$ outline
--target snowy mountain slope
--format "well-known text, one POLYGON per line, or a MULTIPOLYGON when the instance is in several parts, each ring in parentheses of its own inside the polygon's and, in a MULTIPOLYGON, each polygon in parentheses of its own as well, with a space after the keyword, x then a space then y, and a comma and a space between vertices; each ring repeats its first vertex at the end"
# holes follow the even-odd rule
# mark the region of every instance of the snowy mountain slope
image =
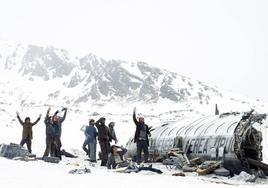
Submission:
MULTIPOLYGON (((138 106, 138 112, 143 114, 146 118, 146 121, 153 126, 157 125, 165 121, 172 121, 177 120, 185 116, 195 116, 214 114, 215 104, 217 103, 221 112, 238 111, 247 111, 252 108, 256 109, 260 112, 267 112, 267 105, 259 101, 255 101, 245 97, 214 87, 209 86, 199 81, 165 70, 153 67, 143 62, 131 63, 120 60, 105 60, 92 54, 89 54, 83 57, 76 57, 71 55, 65 50, 52 47, 43 47, 32 45, 12 44, 4 42, 0 44, 0 114, 3 126, 15 127, 16 122, 14 115, 17 110, 22 112, 26 116, 35 116, 42 112, 44 114, 48 106, 52 106, 55 111, 66 105, 70 110, 69 119, 80 127, 87 122, 88 118, 104 116, 110 117, 111 120, 115 120, 120 124, 129 124, 132 122, 131 117, 132 110, 134 106, 138 106), (97 112, 98 116, 92 116, 97 112)), ((132 134, 127 133, 128 129, 120 128, 121 134, 129 136, 132 134)), ((80 133, 78 130, 77 134, 78 138, 80 133)), ((123 141, 128 140, 125 137, 123 141)))
POLYGON ((119 60, 111 60, 107 61, 92 54, 89 54, 83 57, 74 57, 64 50, 51 47, 43 47, 31 45, 18 45, 2 44, 0 47, 0 54, 1 92, 2 102, 13 101, 23 107, 39 104, 50 104, 80 108, 91 105, 98 107, 103 107, 113 105, 126 106, 126 104, 132 104, 150 106, 154 113, 162 113, 175 110, 182 111, 193 111, 199 114, 213 113, 215 103, 219 104, 220 110, 228 111, 247 110, 251 108, 256 108, 259 110, 265 110, 264 104, 258 101, 254 101, 242 96, 237 96, 233 94, 181 75, 165 70, 153 67, 143 62, 131 63, 119 60))

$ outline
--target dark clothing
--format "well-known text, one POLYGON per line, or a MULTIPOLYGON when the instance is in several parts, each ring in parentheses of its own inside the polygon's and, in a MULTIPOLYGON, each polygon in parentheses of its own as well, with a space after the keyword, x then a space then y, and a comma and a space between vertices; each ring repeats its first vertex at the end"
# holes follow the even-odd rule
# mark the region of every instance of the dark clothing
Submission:
POLYGON ((32 140, 33 136, 32 127, 38 123, 40 119, 40 117, 33 123, 29 122, 31 123, 26 123, 22 121, 19 115, 17 115, 17 117, 19 121, 19 122, 23 127, 22 140, 26 139, 27 138, 31 140, 32 140))
MULTIPOLYGON (((65 107, 64 112, 63 118, 62 116, 56 124, 55 122, 55 125, 53 127, 53 134, 57 135, 57 136, 61 137, 62 131, 62 124, 66 118, 67 110, 65 107)), ((54 117, 56 114, 51 118, 54 119, 54 117)))
POLYGON ((98 120, 95 124, 98 130, 98 140, 108 140, 112 137, 110 133, 109 128, 103 123, 99 121, 101 120, 98 120))
POLYGON ((136 116, 135 112, 134 114, 133 112, 133 120, 136 126, 135 136, 134 139, 134 143, 135 143, 139 140, 141 140, 141 138, 145 138, 146 142, 147 142, 147 146, 149 146, 149 142, 148 135, 150 135, 150 131, 149 130, 148 125, 145 124, 145 123, 137 121, 136 116), (144 134, 146 135, 141 135, 141 132, 143 132, 143 134, 146 133, 144 134))
POLYGON ((109 141, 104 139, 100 139, 102 140, 99 140, 99 142, 101 150, 101 166, 106 166, 107 164, 108 158, 108 154, 110 151, 109 141))
MULTIPOLYGON (((63 109, 64 113, 63 117, 58 120, 60 121, 54 122, 53 122, 52 126, 52 130, 53 142, 52 155, 59 158, 60 160, 62 159, 61 154, 62 156, 61 149, 62 145, 61 140, 62 128, 62 124, 66 117, 67 111, 67 109, 65 108, 63 109)), ((53 120, 54 118, 57 114, 57 111, 52 118, 53 120)))
POLYGON ((60 136, 60 128, 58 124, 57 123, 53 123, 52 126, 52 135, 55 136, 61 137, 60 136))
MULTIPOLYGON (((57 158, 61 159, 61 147, 62 145, 60 137, 61 137, 61 129, 62 123, 65 119, 66 117, 67 109, 65 109, 65 112, 63 117, 57 122, 52 122, 51 118, 49 116, 49 112, 48 111, 45 119, 46 131, 46 148, 43 156, 48 156, 49 154, 50 153, 52 157, 59 157, 57 158)), ((53 120, 55 115, 56 116, 57 112, 52 118, 53 120)))
POLYGON ((55 149, 54 141, 53 130, 51 119, 49 116, 49 110, 46 115, 44 123, 45 123, 46 127, 46 147, 43 157, 48 156, 49 156, 50 153, 51 155, 51 156, 55 155, 55 153, 51 151, 54 151, 55 149))
POLYGON ((53 133, 52 128, 51 118, 49 116, 49 112, 47 112, 44 122, 46 126, 46 135, 50 135, 50 137, 53 133))
POLYGON ((32 153, 31 146, 31 140, 28 136, 27 138, 22 139, 20 143, 21 147, 22 146, 26 143, 28 151, 30 152, 28 153, 32 153))
POLYGON ((61 149, 62 145, 61 140, 59 136, 56 136, 54 139, 54 145, 55 147, 53 153, 54 151, 53 156, 57 157, 61 160, 62 159, 61 154, 61 149))
POLYGON ((98 130, 98 138, 101 150, 101 157, 102 163, 101 161, 101 166, 106 166, 108 158, 108 154, 110 151, 110 146, 109 142, 110 138, 114 139, 110 133, 109 129, 102 121, 101 123, 101 119, 95 123, 95 124, 98 130))
POLYGON ((137 163, 139 164, 141 161, 141 154, 143 150, 144 153, 144 161, 147 162, 148 162, 148 159, 149 155, 147 141, 143 140, 139 140, 138 142, 137 140, 137 163))
POLYGON ((141 140, 145 140, 146 141, 147 140, 146 133, 146 126, 143 124, 139 125, 141 126, 139 136, 139 138, 137 139, 141 140))
POLYGON ((117 140, 116 134, 114 128, 113 127, 109 127, 109 131, 111 136, 109 139, 110 142, 112 142, 112 140, 117 140))
POLYGON ((31 143, 32 145, 31 141, 33 137, 32 127, 39 122, 40 118, 40 117, 33 123, 30 122, 28 123, 22 121, 19 115, 17 115, 18 120, 19 122, 23 127, 22 138, 20 144, 22 147, 25 143, 27 144, 27 148, 30 153, 32 152, 31 147, 31 143))
POLYGON ((144 154, 144 159, 146 163, 148 160, 149 154, 148 150, 149 144, 149 140, 148 135, 150 135, 150 132, 148 127, 145 123, 137 121, 135 112, 134 114, 133 112, 133 120, 136 126, 135 136, 134 139, 134 143, 137 143, 137 163, 140 163, 141 161, 141 156, 142 150, 144 154))
POLYGON ((54 138, 52 136, 48 135, 46 137, 46 147, 43 157, 48 156, 49 156, 50 153, 52 155, 51 151, 54 150, 55 150, 54 142, 54 138))
POLYGON ((118 151, 116 154, 112 153, 113 151, 109 154, 107 165, 108 170, 109 169, 113 168, 114 170, 117 167, 121 168, 122 167, 126 167, 128 166, 128 162, 123 160, 123 156, 127 151, 127 149, 121 147, 117 147, 121 149, 121 151, 118 151))

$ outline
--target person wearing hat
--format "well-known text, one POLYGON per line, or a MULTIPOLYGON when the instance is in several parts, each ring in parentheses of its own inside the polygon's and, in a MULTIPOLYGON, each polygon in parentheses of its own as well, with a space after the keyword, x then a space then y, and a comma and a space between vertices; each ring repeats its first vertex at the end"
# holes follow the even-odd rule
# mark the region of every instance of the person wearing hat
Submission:
POLYGON ((21 119, 18 111, 15 113, 17 114, 17 118, 20 124, 22 125, 23 129, 22 135, 22 139, 20 143, 21 147, 22 146, 26 143, 28 151, 31 153, 32 153, 31 144, 32 144, 31 139, 32 141, 33 137, 32 127, 37 124, 40 121, 41 117, 41 113, 38 118, 35 122, 31 123, 30 118, 28 117, 26 117, 24 123, 21 119))
POLYGON ((149 145, 149 141, 148 137, 151 136, 148 125, 146 125, 143 117, 139 117, 137 121, 136 114, 136 108, 135 106, 133 113, 133 120, 136 126, 135 136, 134 139, 134 143, 136 143, 137 147, 137 163, 140 164, 141 162, 141 154, 143 150, 144 156, 144 162, 148 162, 149 153, 148 150, 149 145))

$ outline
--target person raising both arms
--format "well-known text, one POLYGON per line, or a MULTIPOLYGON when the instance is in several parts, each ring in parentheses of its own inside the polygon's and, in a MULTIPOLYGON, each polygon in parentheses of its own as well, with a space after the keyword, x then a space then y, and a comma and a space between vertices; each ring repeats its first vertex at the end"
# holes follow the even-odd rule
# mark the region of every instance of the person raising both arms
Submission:
POLYGON ((21 120, 20 116, 18 111, 15 113, 17 114, 17 118, 19 122, 22 126, 23 127, 22 138, 20 144, 22 147, 25 143, 27 144, 27 148, 30 154, 31 152, 32 154, 32 150, 31 147, 32 143, 31 141, 33 138, 33 134, 32 127, 37 124, 40 121, 41 117, 41 113, 39 116, 36 121, 32 123, 33 122, 31 122, 29 117, 26 117, 24 121, 21 120))

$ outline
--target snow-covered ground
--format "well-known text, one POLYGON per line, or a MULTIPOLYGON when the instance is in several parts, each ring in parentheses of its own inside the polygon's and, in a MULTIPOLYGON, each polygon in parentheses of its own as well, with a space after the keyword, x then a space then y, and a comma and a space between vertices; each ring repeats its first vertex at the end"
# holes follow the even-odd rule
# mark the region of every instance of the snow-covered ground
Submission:
MULTIPOLYGON (((125 115, 113 114, 102 114, 98 116, 90 116, 85 113, 76 113, 70 110, 63 125, 63 131, 62 140, 64 149, 79 156, 77 159, 64 158, 59 164, 53 164, 40 161, 28 161, 30 162, 8 160, 4 158, 0 158, 0 164, 1 168, 0 175, 1 179, 0 186, 6 188, 10 187, 31 188, 53 187, 62 186, 66 188, 93 186, 105 187, 109 186, 122 188, 141 187, 172 187, 176 186, 185 187, 194 187, 198 186, 207 188, 212 187, 224 187, 237 186, 248 187, 253 185, 256 187, 262 187, 267 186, 268 180, 262 180, 258 179, 256 183, 247 183, 244 181, 251 176, 244 173, 229 179, 228 178, 216 177, 212 175, 208 176, 199 176, 194 173, 186 173, 186 177, 176 177, 171 175, 177 170, 171 170, 160 164, 153 164, 154 167, 161 169, 164 173, 160 175, 149 172, 145 172, 126 174, 117 172, 113 170, 108 170, 104 167, 100 167, 100 162, 94 166, 90 165, 88 161, 85 161, 86 157, 81 148, 84 138, 84 134, 80 129, 82 125, 87 123, 88 118, 92 117, 96 119, 101 116, 107 117, 107 122, 112 121, 116 121, 116 130, 120 145, 124 145, 129 138, 134 132, 134 126, 131 117, 132 109, 127 109, 125 115), (69 171, 75 169, 82 169, 86 167, 90 169, 92 173, 86 174, 68 174, 69 171)), ((0 143, 11 143, 9 142, 20 143, 22 128, 15 118, 15 110, 14 116, 10 118, 8 126, 2 124, 0 127, 0 143)), ((45 148, 45 127, 43 122, 44 116, 42 119, 33 129, 34 134, 33 143, 33 152, 38 156, 42 156, 45 148)), ((37 109, 31 109, 21 112, 23 120, 26 115, 30 114, 33 122, 41 111, 45 116, 46 108, 37 109)), ((154 126, 158 125, 155 119, 147 118, 147 123, 154 126)), ((266 153, 268 147, 266 138, 264 142, 266 153)), ((56 107, 53 111, 58 109, 56 107)))
POLYGON ((103 167, 99 167, 99 163, 94 167, 89 164, 83 157, 76 159, 69 159, 65 158, 58 164, 52 164, 41 161, 26 162, 9 160, 4 158, 0 158, 0 162, 1 170, 0 175, 1 179, 0 183, 0 187, 9 188, 36 188, 59 187, 70 188, 77 187, 75 188, 84 187, 115 187, 120 188, 153 187, 157 187, 161 188, 166 187, 196 187, 196 186, 209 188, 219 187, 217 188, 226 187, 237 187, 235 186, 249 187, 253 186, 258 187, 267 187, 268 181, 258 179, 256 183, 246 183, 245 180, 249 178, 250 175, 243 173, 230 179, 221 177, 209 176, 205 177, 190 173, 183 177, 171 176, 176 170, 169 170, 159 164, 155 164, 154 167, 159 168, 165 173, 161 174, 157 174, 150 172, 131 173, 131 174, 120 173, 113 170, 108 170, 103 167), (81 169, 86 167, 90 169, 92 173, 82 174, 70 174, 69 171, 75 169, 81 169))

